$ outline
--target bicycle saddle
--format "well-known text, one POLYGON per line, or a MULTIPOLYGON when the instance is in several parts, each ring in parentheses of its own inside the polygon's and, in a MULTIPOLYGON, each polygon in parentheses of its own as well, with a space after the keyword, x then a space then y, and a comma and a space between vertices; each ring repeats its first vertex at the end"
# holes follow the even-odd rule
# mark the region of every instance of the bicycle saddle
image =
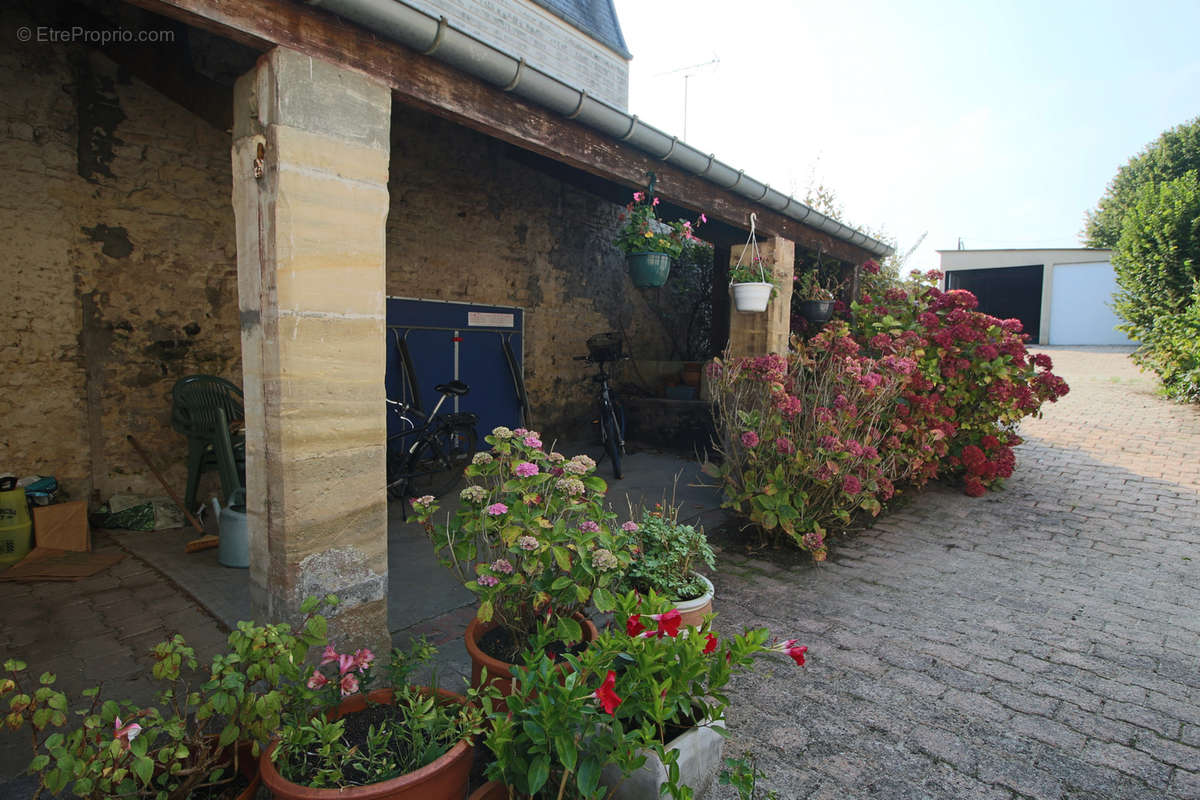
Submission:
POLYGON ((440 393, 446 395, 463 396, 469 392, 469 385, 457 380, 453 380, 449 382, 435 386, 435 390, 440 393))

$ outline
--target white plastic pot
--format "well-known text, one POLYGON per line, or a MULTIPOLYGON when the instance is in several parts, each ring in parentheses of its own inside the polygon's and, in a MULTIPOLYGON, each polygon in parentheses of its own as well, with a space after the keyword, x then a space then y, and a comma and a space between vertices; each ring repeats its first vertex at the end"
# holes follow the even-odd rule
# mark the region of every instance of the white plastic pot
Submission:
POLYGON ((704 616, 711 612, 715 591, 711 581, 705 576, 697 572, 692 573, 700 578, 706 586, 706 590, 703 595, 692 600, 675 602, 675 607, 680 612, 682 619, 681 625, 698 626, 702 624, 704 616))
POLYGON ((732 284, 736 310, 740 312, 762 312, 766 310, 773 287, 772 283, 762 282, 736 283, 732 284))
MULTIPOLYGON (((667 744, 667 749, 677 749, 679 753, 680 783, 691 787, 697 800, 701 800, 707 795, 722 764, 722 752, 725 737, 712 728, 718 727, 725 728, 723 720, 710 725, 689 729, 667 744)), ((647 759, 643 766, 624 779, 615 765, 609 765, 602 770, 601 784, 612 788, 611 800, 642 800, 659 797, 659 788, 667 779, 666 768, 655 754, 646 751, 647 759)))

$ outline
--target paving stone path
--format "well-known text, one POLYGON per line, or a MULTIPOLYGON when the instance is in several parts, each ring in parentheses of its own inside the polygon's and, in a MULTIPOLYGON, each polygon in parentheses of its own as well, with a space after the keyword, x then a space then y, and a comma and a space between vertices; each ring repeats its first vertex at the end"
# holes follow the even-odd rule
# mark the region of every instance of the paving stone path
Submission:
POLYGON ((1200 411, 1161 400, 1121 350, 1048 350, 1073 391, 1038 420, 1025 422, 1016 472, 1005 490, 975 500, 948 488, 933 488, 838 548, 831 564, 782 569, 765 560, 724 553, 716 581, 720 630, 767 624, 778 635, 799 636, 809 647, 809 665, 801 672, 783 658, 736 682, 727 752, 753 751, 768 776, 764 784, 784 798, 1200 798, 1200 411))
MULTIPOLYGON (((717 576, 719 629, 765 624, 781 635, 799 635, 809 647, 810 664, 801 672, 787 660, 766 662, 734 685, 728 752, 752 749, 781 798, 1200 798, 1200 412, 1163 401, 1120 351, 1049 351, 1073 392, 1025 428, 1018 469, 1006 491, 975 500, 945 488, 930 489, 865 533, 841 544, 830 564, 787 568, 725 552, 717 576)), ((225 639, 216 621, 160 574, 132 556, 101 575, 76 583, 0 584, 0 658, 17 657, 58 673, 60 686, 73 692, 104 679, 109 694, 145 702, 152 698, 147 647, 180 630, 207 659, 225 639)), ((28 782, 13 779, 29 760, 23 738, 0 733, 0 799, 28 797, 28 782)))

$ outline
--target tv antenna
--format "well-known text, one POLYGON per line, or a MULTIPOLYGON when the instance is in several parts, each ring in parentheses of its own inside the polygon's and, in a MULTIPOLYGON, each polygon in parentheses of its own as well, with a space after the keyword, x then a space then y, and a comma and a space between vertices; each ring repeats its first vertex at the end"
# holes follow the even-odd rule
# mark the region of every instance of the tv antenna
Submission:
POLYGON ((686 142, 687 136, 688 98, 688 80, 701 70, 708 67, 715 67, 721 61, 715 52, 713 58, 708 61, 658 73, 655 77, 682 74, 684 82, 683 111, 683 138, 686 142))

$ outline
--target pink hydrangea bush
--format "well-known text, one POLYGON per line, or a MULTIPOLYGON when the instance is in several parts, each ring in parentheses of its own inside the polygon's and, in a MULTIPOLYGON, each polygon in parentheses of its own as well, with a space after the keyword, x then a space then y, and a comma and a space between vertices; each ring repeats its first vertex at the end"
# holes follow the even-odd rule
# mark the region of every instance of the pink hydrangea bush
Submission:
POLYGON ((614 514, 603 506, 607 485, 595 471, 595 462, 585 454, 568 458, 557 452, 546 452, 538 432, 497 426, 485 439, 491 450, 478 452, 465 472, 469 484, 459 493, 463 504, 453 517, 437 518, 437 501, 428 495, 411 501, 416 517, 423 524, 441 563, 452 570, 479 599, 478 619, 483 622, 494 621, 507 630, 518 651, 525 648, 538 623, 548 619, 561 621, 570 641, 579 641, 579 625, 571 618, 593 604, 606 611, 612 603, 611 591, 633 560, 631 533, 616 523, 614 514))
POLYGON ((886 424, 915 365, 911 359, 868 356, 849 335, 845 323, 833 323, 788 357, 775 355, 718 363, 713 382, 718 428, 722 431, 721 464, 706 466, 725 489, 725 506, 743 515, 769 536, 785 535, 820 561, 827 555, 825 540, 829 528, 845 526, 858 511, 877 515, 894 492, 895 465, 885 446, 886 424))
POLYGON ((1051 372, 1052 362, 1046 354, 1028 354, 1020 320, 1002 320, 977 311, 978 301, 972 293, 960 290, 944 292, 933 285, 942 275, 935 270, 914 274, 905 285, 867 288, 852 306, 852 331, 875 358, 891 356, 915 360, 916 368, 903 393, 893 421, 891 447, 905 467, 904 481, 919 487, 934 476, 962 480, 967 494, 978 497, 1011 475, 1015 466, 1013 447, 1021 442, 1015 428, 1025 416, 1040 416, 1043 403, 1054 402, 1069 391, 1066 381, 1051 372))

